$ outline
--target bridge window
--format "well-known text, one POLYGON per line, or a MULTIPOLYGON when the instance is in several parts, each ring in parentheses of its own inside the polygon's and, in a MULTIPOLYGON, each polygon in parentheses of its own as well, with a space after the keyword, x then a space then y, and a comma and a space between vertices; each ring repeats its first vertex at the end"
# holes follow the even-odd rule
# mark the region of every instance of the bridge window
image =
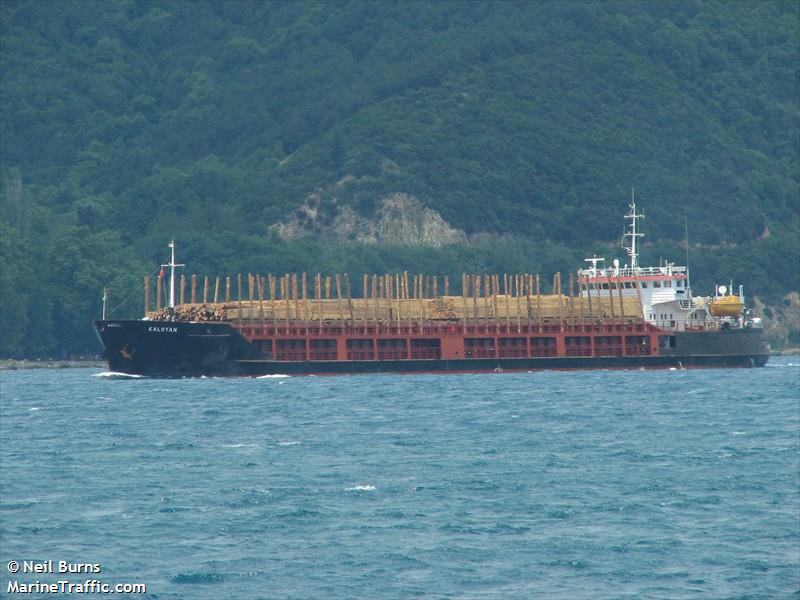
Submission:
POLYGON ((661 286, 661 282, 659 281, 653 281, 653 287, 656 288, 660 288, 661 286))
POLYGON ((672 281, 670 280, 666 280, 668 281, 664 281, 664 287, 672 287, 672 281))
POLYGON ((642 288, 646 288, 648 287, 648 283, 646 281, 643 281, 639 283, 642 288))

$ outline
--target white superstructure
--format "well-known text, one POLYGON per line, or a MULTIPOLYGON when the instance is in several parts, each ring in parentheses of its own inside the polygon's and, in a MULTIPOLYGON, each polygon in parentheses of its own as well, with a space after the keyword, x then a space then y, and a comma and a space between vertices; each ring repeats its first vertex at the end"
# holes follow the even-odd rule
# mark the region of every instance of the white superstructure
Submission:
POLYGON ((645 216, 636 212, 635 199, 632 195, 629 211, 624 217, 629 220, 628 229, 624 234, 624 244, 630 263, 623 266, 615 259, 610 267, 606 266, 604 258, 593 257, 584 260, 591 263, 589 267, 578 271, 578 279, 581 296, 602 297, 612 296, 615 301, 618 297, 637 297, 640 301, 643 318, 660 328, 678 331, 689 329, 706 329, 710 327, 752 326, 758 324, 752 320, 745 321, 742 317, 714 318, 708 308, 713 299, 692 296, 687 267, 668 262, 659 267, 641 267, 638 263, 638 240, 645 236, 637 228, 637 221, 645 216))

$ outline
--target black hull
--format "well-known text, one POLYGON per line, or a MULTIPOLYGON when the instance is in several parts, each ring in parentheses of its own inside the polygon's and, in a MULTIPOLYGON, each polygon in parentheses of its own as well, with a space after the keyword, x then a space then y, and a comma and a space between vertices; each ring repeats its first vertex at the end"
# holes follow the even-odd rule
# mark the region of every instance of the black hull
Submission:
POLYGON ((321 374, 467 372, 519 371, 557 369, 597 369, 762 367, 769 359, 769 350, 761 329, 742 329, 714 332, 678 332, 665 337, 660 356, 549 357, 543 358, 491 358, 469 359, 287 361, 265 360, 255 347, 234 328, 225 323, 202 323, 147 321, 97 321, 95 326, 103 344, 110 371, 155 377, 240 376, 321 374))

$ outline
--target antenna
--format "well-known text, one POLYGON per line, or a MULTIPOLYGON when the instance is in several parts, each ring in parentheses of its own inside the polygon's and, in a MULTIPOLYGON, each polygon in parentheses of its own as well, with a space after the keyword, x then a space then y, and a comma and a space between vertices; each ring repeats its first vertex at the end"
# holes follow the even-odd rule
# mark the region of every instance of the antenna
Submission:
POLYGON ((689 246, 688 225, 688 217, 686 212, 684 213, 685 229, 686 258, 686 274, 687 280, 686 282, 687 292, 691 298, 690 272, 689 263, 689 256, 690 250, 689 246))
POLYGON ((637 233, 637 220, 645 218, 645 214, 636 214, 635 197, 635 191, 632 186, 631 193, 631 202, 629 206, 630 212, 624 217, 631 220, 629 225, 630 231, 623 234, 623 239, 630 237, 630 245, 625 247, 631 260, 631 269, 635 272, 638 266, 637 263, 638 256, 637 247, 637 238, 644 238, 644 233, 637 233))
POLYGON ((107 320, 107 310, 108 292, 108 288, 103 288, 102 305, 102 320, 107 320))
POLYGON ((173 240, 167 245, 171 250, 171 254, 170 263, 161 265, 161 267, 170 267, 169 300, 169 310, 170 316, 174 316, 175 298, 175 267, 184 267, 184 264, 175 264, 175 241, 173 240))
POLYGON ((597 268, 597 263, 600 262, 604 262, 605 260, 604 258, 600 258, 595 255, 592 256, 594 257, 584 259, 585 262, 590 262, 591 264, 591 268, 592 272, 596 272, 597 268))

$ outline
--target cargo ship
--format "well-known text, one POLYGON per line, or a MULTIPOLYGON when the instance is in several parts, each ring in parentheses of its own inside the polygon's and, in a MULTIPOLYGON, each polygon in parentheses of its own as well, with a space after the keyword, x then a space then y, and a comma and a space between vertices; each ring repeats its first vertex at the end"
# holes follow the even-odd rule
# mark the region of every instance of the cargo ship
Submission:
POLYGON ((594 256, 564 282, 557 272, 546 294, 539 274, 462 274, 460 283, 445 277, 402 274, 363 275, 359 294, 351 294, 350 275, 294 274, 215 278, 204 277, 200 291, 198 275, 176 277, 175 242, 170 242, 170 259, 158 273, 155 310, 151 310, 150 276, 144 278, 145 314, 141 320, 101 320, 94 322, 110 372, 157 377, 297 375, 306 374, 495 372, 559 369, 762 367, 770 357, 760 321, 745 306, 742 288, 719 286, 712 297, 693 296, 687 267, 668 263, 649 268, 638 265, 639 218, 632 198, 623 245, 629 259, 625 265, 594 256))

